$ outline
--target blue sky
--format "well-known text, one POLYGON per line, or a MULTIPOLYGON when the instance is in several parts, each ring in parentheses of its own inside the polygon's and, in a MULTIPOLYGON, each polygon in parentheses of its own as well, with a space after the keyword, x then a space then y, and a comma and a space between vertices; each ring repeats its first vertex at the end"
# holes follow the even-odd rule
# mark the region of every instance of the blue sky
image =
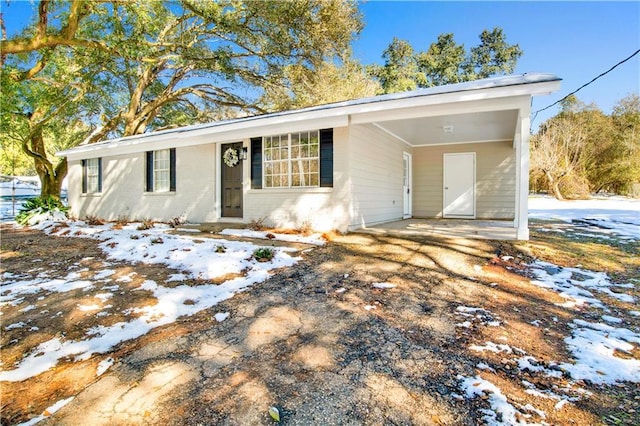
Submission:
MULTIPOLYGON (((354 44, 354 55, 363 63, 382 63, 381 54, 395 36, 410 41, 415 50, 426 50, 440 33, 453 33, 457 42, 464 44, 467 49, 478 44, 478 36, 484 29, 503 28, 509 42, 519 44, 524 53, 518 63, 515 73, 536 72, 554 73, 563 79, 560 91, 548 96, 534 98, 533 111, 543 108, 568 94, 640 48, 640 2, 479 2, 371 1, 360 6, 364 15, 365 27, 359 39, 354 44)), ((594 102, 608 114, 618 100, 630 93, 640 91, 640 53, 632 59, 576 94, 583 102, 594 102)), ((558 112, 557 106, 538 114, 534 126, 558 112)))
MULTIPOLYGON (((485 29, 503 28, 509 42, 519 44, 524 53, 518 63, 516 73, 533 72, 554 73, 563 79, 561 91, 554 94, 534 99, 533 112, 549 105, 593 78, 640 48, 640 1, 617 2, 537 2, 519 1, 513 2, 493 1, 458 2, 402 1, 373 1, 360 4, 366 26, 353 46, 355 56, 364 64, 381 63, 382 52, 395 36, 410 41, 416 50, 426 50, 440 33, 453 33, 457 42, 464 44, 467 49, 479 43, 478 35, 485 29)), ((630 93, 640 91, 640 54, 578 93, 578 98, 587 103, 594 102, 608 114, 615 102, 630 93)), ((1 4, 10 34, 13 29, 23 27, 28 19, 28 14, 32 7, 28 2, 12 0, 8 4, 3 0, 1 4)), ((534 130, 540 122, 557 113, 557 106, 539 114, 534 123, 534 130)))

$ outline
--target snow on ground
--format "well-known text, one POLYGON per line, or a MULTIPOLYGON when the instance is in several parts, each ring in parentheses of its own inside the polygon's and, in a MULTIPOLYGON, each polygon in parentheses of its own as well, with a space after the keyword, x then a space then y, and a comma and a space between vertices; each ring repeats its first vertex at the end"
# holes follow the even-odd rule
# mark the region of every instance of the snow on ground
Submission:
POLYGON ((515 406, 508 402, 506 397, 496 385, 478 376, 472 377, 466 377, 459 375, 460 386, 468 398, 482 397, 486 392, 491 410, 484 409, 480 410, 484 415, 483 419, 487 425, 526 425, 531 424, 524 420, 531 417, 530 412, 534 412, 544 419, 544 413, 530 406, 524 406, 522 410, 518 410, 515 406))
POLYGON ((44 420, 52 415, 69 403, 76 397, 72 397, 68 398, 58 401, 54 404, 46 409, 44 411, 41 415, 35 417, 26 422, 18 424, 17 426, 30 426, 40 422, 40 421, 44 420))
MULTIPOLYGON (((170 288, 150 280, 145 281, 138 289, 152 292, 158 304, 133 309, 138 316, 127 322, 121 322, 108 326, 97 326, 87 330, 84 339, 75 341, 56 337, 39 345, 16 364, 14 369, 0 372, 0 380, 21 381, 42 373, 54 367, 60 359, 69 357, 77 361, 87 359, 96 353, 106 353, 120 342, 140 337, 155 328, 174 322, 180 317, 193 315, 202 310, 210 308, 257 283, 267 279, 271 270, 295 264, 300 259, 289 255, 293 249, 283 247, 271 248, 275 254, 270 262, 259 262, 253 258, 253 253, 259 246, 245 242, 166 234, 169 227, 159 226, 146 230, 137 230, 138 224, 131 224, 116 230, 111 224, 92 226, 79 222, 69 222, 63 227, 49 221, 37 226, 53 235, 96 239, 108 258, 121 261, 163 264, 180 271, 184 277, 208 280, 234 273, 238 276, 219 285, 205 284, 196 286, 180 285, 170 288)), ((79 271, 70 271, 66 277, 51 279, 45 271, 35 279, 27 279, 26 275, 7 273, 3 274, 3 291, 0 297, 0 307, 7 304, 17 305, 23 301, 25 295, 38 293, 63 292, 80 289, 84 291, 94 288, 97 282, 109 282, 114 270, 105 268, 94 272, 92 280, 81 280, 79 271)), ((78 306, 82 311, 97 311, 96 316, 102 316, 106 307, 96 304, 78 306)), ((103 303, 113 295, 103 291, 119 287, 115 285, 107 288, 103 286, 94 297, 103 303)), ((219 321, 225 320, 229 313, 219 313, 215 318, 219 321)))
POLYGON ((567 222, 578 221, 593 225, 588 228, 588 232, 603 237, 611 234, 634 239, 640 239, 640 199, 633 199, 621 197, 596 197, 589 200, 581 200, 559 201, 552 197, 535 196, 529 198, 529 219, 560 220, 567 222))
MULTIPOLYGON (((600 312, 601 323, 575 318, 571 321, 572 334, 563 341, 574 359, 570 362, 551 361, 544 363, 527 354, 521 349, 504 344, 486 342, 482 345, 470 345, 469 349, 480 353, 487 351, 500 354, 505 357, 513 357, 521 371, 560 379, 567 373, 571 379, 564 387, 554 387, 554 391, 537 389, 533 383, 522 380, 527 392, 535 396, 557 400, 555 409, 560 410, 565 404, 574 402, 590 393, 578 385, 576 381, 585 380, 595 384, 615 384, 621 382, 640 383, 640 361, 630 355, 640 347, 640 330, 625 328, 623 319, 606 314, 612 311, 609 300, 615 299, 619 303, 627 304, 629 315, 640 314, 637 310, 633 310, 637 305, 635 298, 624 291, 634 288, 637 283, 614 283, 607 273, 588 270, 580 267, 561 267, 548 262, 536 261, 528 267, 534 278, 532 284, 555 292, 568 301, 558 305, 576 315, 586 310, 600 312), (630 356, 617 356, 616 352, 630 356)), ((640 239, 640 201, 618 197, 600 198, 583 201, 558 201, 549 197, 531 197, 529 209, 531 219, 559 220, 572 224, 564 227, 555 227, 551 225, 542 231, 570 233, 574 235, 605 239, 640 239)), ((544 423, 545 413, 532 407, 511 402, 497 386, 480 376, 466 377, 459 375, 459 386, 467 398, 472 399, 485 395, 491 409, 482 409, 483 419, 489 425, 529 424, 533 413, 544 423)), ((464 317, 465 321, 457 324, 461 329, 470 330, 472 325, 485 326, 496 325, 489 311, 478 307, 458 306, 455 314, 464 317)), ((478 363, 478 369, 489 372, 494 371, 488 364, 478 363)), ((536 327, 540 327, 541 319, 530 322, 536 327)))

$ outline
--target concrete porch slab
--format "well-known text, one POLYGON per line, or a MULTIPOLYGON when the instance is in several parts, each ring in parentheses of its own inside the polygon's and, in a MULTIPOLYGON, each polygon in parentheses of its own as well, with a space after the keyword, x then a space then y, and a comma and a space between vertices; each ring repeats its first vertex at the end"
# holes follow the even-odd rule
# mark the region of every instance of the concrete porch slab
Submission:
POLYGON ((353 232, 388 235, 415 235, 428 236, 442 238, 458 238, 504 240, 516 240, 516 230, 513 226, 513 220, 477 220, 455 219, 407 219, 377 225, 359 229, 353 232))

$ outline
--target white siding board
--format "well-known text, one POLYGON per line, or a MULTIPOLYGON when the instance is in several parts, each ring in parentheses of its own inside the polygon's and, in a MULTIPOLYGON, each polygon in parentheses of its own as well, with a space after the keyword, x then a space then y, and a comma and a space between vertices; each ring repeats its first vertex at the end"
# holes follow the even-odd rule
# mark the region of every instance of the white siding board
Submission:
POLYGON ((510 142, 496 142, 492 143, 443 145, 431 147, 419 147, 414 149, 413 216, 427 218, 442 217, 443 199, 443 157, 444 153, 476 152, 476 218, 481 219, 513 219, 515 207, 515 153, 510 142))
POLYGON ((82 178, 81 161, 71 161, 69 170, 70 204, 72 213, 79 218, 93 216, 112 221, 123 216, 131 220, 151 219, 158 221, 166 221, 186 213, 187 220, 194 222, 211 221, 215 219, 215 146, 211 144, 176 148, 176 193, 145 193, 145 152, 107 157, 102 157, 103 171, 102 193, 86 195, 81 194, 82 178))
POLYGON ((401 219, 403 215, 403 191, 402 187, 403 165, 403 152, 411 153, 412 149, 402 142, 376 127, 372 125, 352 125, 350 135, 350 172, 353 203, 351 223, 351 229, 367 225, 401 219))

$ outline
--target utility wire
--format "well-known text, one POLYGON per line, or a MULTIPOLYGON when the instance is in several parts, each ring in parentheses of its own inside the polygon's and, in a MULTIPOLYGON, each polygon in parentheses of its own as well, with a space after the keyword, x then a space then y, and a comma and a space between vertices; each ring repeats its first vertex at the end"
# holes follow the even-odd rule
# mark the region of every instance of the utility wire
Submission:
POLYGON ((635 56, 640 52, 640 48, 632 54, 626 58, 622 60, 610 68, 606 71, 600 74, 588 82, 579 87, 579 88, 568 94, 559 100, 539 110, 535 111, 534 116, 532 122, 534 121, 538 113, 550 108, 555 105, 565 100, 570 96, 576 93, 582 89, 586 87, 613 70, 617 67, 626 62, 635 56))

